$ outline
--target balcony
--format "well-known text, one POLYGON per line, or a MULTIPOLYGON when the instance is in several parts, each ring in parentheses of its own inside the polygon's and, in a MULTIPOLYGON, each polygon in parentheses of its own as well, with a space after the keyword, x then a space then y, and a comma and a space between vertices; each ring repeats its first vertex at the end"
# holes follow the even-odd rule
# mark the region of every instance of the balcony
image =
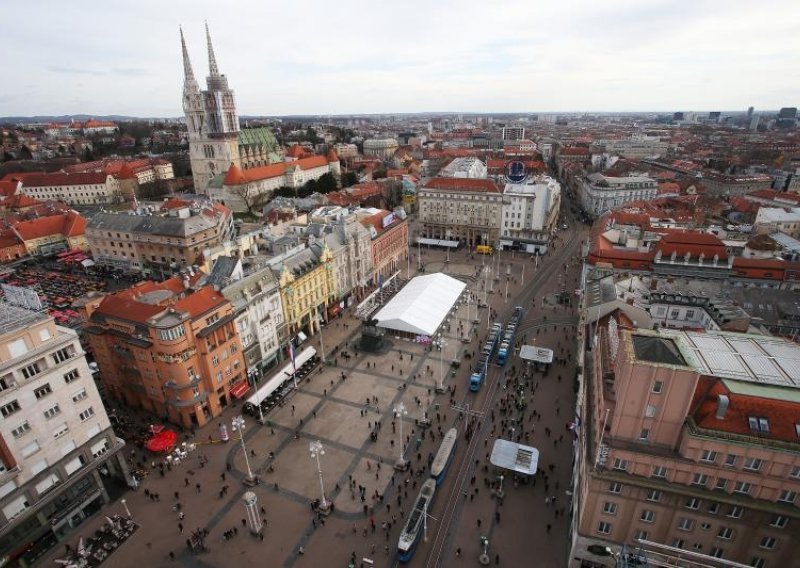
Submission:
POLYGON ((177 408, 183 408, 195 406, 196 404, 205 402, 208 398, 208 392, 203 392, 197 396, 187 400, 179 399, 175 400, 175 399, 170 400, 170 398, 166 401, 168 405, 177 408))
POLYGON ((200 383, 201 379, 200 375, 194 375, 191 381, 185 382, 177 383, 173 381, 169 381, 164 384, 165 388, 175 391, 183 390, 188 388, 192 388, 196 386, 200 383))

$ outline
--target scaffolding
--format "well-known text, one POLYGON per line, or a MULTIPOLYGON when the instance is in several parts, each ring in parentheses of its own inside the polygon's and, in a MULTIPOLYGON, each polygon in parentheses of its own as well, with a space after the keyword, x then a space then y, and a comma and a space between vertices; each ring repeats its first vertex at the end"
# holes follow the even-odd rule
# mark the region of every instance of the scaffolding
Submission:
POLYGON ((637 545, 624 545, 618 554, 611 553, 615 560, 615 568, 745 568, 750 568, 746 565, 720 558, 644 540, 639 540, 637 545))

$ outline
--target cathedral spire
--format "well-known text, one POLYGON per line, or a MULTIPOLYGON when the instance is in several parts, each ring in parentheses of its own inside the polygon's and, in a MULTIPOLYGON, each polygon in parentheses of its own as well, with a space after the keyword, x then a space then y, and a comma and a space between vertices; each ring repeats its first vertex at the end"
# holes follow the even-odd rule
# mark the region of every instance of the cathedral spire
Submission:
POLYGON ((215 56, 208 26, 206 21, 205 25, 207 40, 208 53, 209 63, 209 68, 210 76, 214 77, 219 76, 219 72, 215 56))
POLYGON ((184 37, 183 32, 181 27, 180 32, 181 41, 183 58, 184 74, 184 79, 185 83, 195 82, 195 80, 184 37))

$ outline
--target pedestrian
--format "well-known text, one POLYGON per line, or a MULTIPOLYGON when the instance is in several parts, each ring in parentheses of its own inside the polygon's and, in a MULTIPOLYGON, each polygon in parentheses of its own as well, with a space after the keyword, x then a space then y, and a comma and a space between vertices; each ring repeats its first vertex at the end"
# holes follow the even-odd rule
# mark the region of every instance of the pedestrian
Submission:
POLYGON ((246 519, 242 518, 244 519, 241 519, 241 523, 243 527, 246 526, 246 519))
POLYGON ((304 556, 304 547, 301 545, 298 550, 298 554, 302 556, 303 554, 304 556))
POLYGON ((172 551, 170 551, 169 554, 170 559, 173 561, 175 560, 175 553, 172 551))
POLYGON ((188 478, 186 478, 184 479, 185 487, 188 487, 189 486, 189 482, 188 478))
POLYGON ((456 549, 456 557, 460 557, 461 555, 461 549, 460 547, 456 549))
POLYGON ((184 528, 182 524, 179 521, 178 526, 180 533, 183 533, 184 528))
POLYGON ((198 482, 196 485, 196 492, 199 493, 201 492, 201 486, 198 482))
POLYGON ((225 472, 222 472, 221 475, 221 480, 224 482, 226 480, 226 476, 225 472))

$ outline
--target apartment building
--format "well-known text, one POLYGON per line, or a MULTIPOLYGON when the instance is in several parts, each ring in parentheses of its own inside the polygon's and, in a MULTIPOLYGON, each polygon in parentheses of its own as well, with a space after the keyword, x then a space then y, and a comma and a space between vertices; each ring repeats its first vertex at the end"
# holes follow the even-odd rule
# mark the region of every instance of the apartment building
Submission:
POLYGON ((506 183, 503 193, 502 224, 500 228, 500 245, 504 248, 509 248, 532 253, 546 253, 550 239, 558 227, 561 199, 561 188, 558 182, 547 176, 531 176, 523 183, 506 183))
POLYGON ((385 139, 369 139, 364 141, 363 146, 363 153, 367 156, 374 156, 383 159, 387 159, 391 157, 399 147, 398 141, 390 137, 385 139))
POLYGON ((785 234, 793 238, 800 238, 800 207, 775 208, 769 207, 762 207, 758 209, 753 227, 753 232, 757 234, 771 234, 777 232, 785 234))
POLYGON ((174 277, 163 282, 141 282, 126 290, 107 295, 98 303, 86 304, 88 322, 84 328, 85 336, 99 366, 103 383, 109 396, 130 406, 142 408, 184 427, 202 426, 220 414, 231 401, 230 391, 247 378, 243 352, 235 323, 236 314, 233 306, 223 294, 210 285, 198 286, 199 275, 187 276, 174 277))
POLYGON ((176 207, 164 207, 158 210, 142 210, 134 215, 122 213, 96 213, 86 225, 86 240, 96 263, 128 272, 140 272, 146 275, 153 273, 170 274, 182 268, 202 264, 203 251, 232 239, 235 234, 231 210, 220 204, 203 204, 179 202, 176 207))
POLYGON ((756 191, 768 189, 772 188, 773 178, 765 174, 741 175, 729 175, 716 172, 704 172, 701 182, 706 188, 708 194, 714 196, 741 196, 756 191))
POLYGON ((647 540, 752 566, 767 567, 798 566, 796 543, 800 535, 800 346, 784 339, 739 333, 636 329, 631 321, 618 312, 600 321, 592 336, 581 400, 582 425, 576 444, 576 479, 574 487, 570 567, 592 568, 615 565, 604 549, 619 551, 622 544, 635 547, 638 540, 647 540))
POLYGON ((403 214, 383 210, 379 211, 362 220, 363 225, 369 228, 371 237, 371 255, 374 278, 373 282, 378 285, 380 278, 384 281, 407 264, 409 251, 409 236, 408 223, 403 214))
POLYGON ((487 177, 487 167, 485 163, 476 157, 463 157, 454 159, 441 170, 438 175, 442 177, 455 178, 468 178, 479 179, 487 177))
POLYGON ((586 176, 578 186, 578 199, 583 210, 590 215, 596 217, 607 211, 611 210, 632 201, 655 199, 659 190, 656 181, 646 176, 611 177, 598 173, 593 173, 586 176))
POLYGON ((128 479, 129 475, 122 453, 125 443, 115 436, 75 331, 56 325, 52 317, 3 302, 0 306, 0 491, 0 549, 4 557, 3 562, 16 561, 18 566, 29 566, 76 530, 83 520, 97 512, 110 501, 106 485, 112 476, 128 479))
POLYGON ((9 230, 24 244, 28 256, 51 256, 66 250, 87 250, 88 246, 85 236, 86 224, 86 219, 74 210, 15 223, 9 230))
POLYGON ((436 177, 429 180, 418 190, 419 220, 421 227, 421 236, 428 238, 458 240, 470 248, 483 243, 497 244, 501 223, 503 203, 503 193, 491 179, 449 178, 436 177))
POLYGON ((70 173, 57 172, 53 173, 40 173, 20 174, 22 185, 20 193, 41 201, 52 200, 61 200, 71 205, 91 205, 115 203, 122 200, 118 180, 112 175, 102 172, 70 173))

